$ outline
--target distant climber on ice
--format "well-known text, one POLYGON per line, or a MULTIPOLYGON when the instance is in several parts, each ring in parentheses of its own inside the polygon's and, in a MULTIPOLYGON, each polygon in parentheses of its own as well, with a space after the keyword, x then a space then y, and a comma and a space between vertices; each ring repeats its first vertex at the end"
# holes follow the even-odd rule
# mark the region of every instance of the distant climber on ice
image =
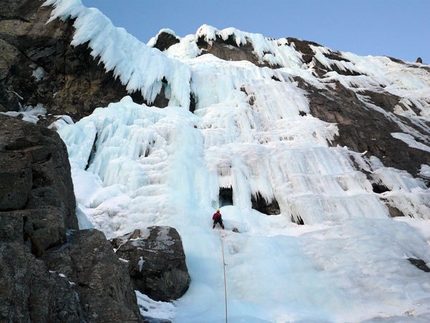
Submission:
POLYGON ((222 216, 219 209, 215 212, 217 213, 214 213, 212 217, 213 221, 213 229, 215 228, 216 224, 219 224, 222 228, 223 229, 224 229, 224 225, 223 223, 222 216))

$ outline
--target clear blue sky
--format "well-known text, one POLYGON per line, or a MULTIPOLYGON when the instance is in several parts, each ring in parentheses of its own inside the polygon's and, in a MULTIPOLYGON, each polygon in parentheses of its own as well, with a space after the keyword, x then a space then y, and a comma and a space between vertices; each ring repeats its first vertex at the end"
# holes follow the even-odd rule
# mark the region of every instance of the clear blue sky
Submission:
POLYGON ((361 55, 385 55, 413 62, 420 56, 424 63, 430 63, 430 0, 264 0, 110 0, 82 0, 85 6, 97 8, 110 18, 116 26, 124 27, 127 31, 145 43, 163 28, 170 28, 180 37, 195 33, 201 25, 207 24, 219 29, 234 27, 246 32, 259 33, 272 38, 293 37, 313 41, 333 49, 351 52, 361 55))

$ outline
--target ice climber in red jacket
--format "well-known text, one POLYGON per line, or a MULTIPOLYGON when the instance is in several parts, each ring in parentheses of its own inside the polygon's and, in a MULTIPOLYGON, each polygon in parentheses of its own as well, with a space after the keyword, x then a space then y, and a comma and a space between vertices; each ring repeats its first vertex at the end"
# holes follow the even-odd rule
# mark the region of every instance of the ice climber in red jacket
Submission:
POLYGON ((214 213, 212 217, 213 221, 213 230, 218 222, 222 228, 223 229, 224 229, 224 225, 223 223, 222 216, 219 209, 215 212, 217 213, 214 213))

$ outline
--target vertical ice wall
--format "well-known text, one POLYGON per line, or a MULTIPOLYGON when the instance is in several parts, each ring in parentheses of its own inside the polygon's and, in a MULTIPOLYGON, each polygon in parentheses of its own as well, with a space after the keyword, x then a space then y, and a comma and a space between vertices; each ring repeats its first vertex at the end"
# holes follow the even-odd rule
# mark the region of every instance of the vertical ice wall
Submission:
POLYGON ((282 215, 290 217, 297 222, 301 219, 306 223, 315 223, 327 221, 337 221, 352 217, 386 217, 388 213, 385 207, 373 193, 371 186, 364 175, 354 168, 347 149, 329 147, 329 143, 336 134, 335 125, 325 123, 308 115, 309 109, 305 93, 297 88, 287 73, 280 73, 282 80, 275 80, 271 69, 260 69, 249 63, 242 62, 236 63, 205 59, 194 61, 192 86, 197 99, 197 108, 195 112, 202 120, 199 126, 204 136, 206 162, 211 172, 212 191, 211 195, 212 203, 216 205, 219 187, 232 187, 234 200, 233 204, 243 208, 251 208, 251 195, 259 194, 268 201, 275 200, 279 203, 282 215))
MULTIPOLYGON (((77 164, 96 175, 104 193, 87 205, 97 214, 106 214, 98 209, 103 203, 103 196, 118 195, 122 197, 118 212, 109 211, 112 222, 127 221, 118 215, 124 207, 138 212, 143 204, 154 205, 146 208, 153 219, 172 206, 170 194, 179 200, 211 207, 218 207, 220 188, 230 188, 234 205, 242 209, 250 209, 252 196, 259 196, 267 202, 276 201, 279 206, 281 215, 296 222, 315 223, 357 217, 388 217, 388 212, 384 203, 372 191, 372 187, 363 173, 357 171, 353 162, 365 165, 387 185, 392 186, 394 191, 382 197, 406 213, 426 217, 427 210, 425 186, 406 176, 391 176, 388 170, 370 163, 357 154, 340 147, 328 147, 337 132, 336 125, 323 122, 309 115, 309 108, 305 93, 296 86, 293 76, 298 76, 319 87, 323 87, 311 72, 301 65, 300 55, 290 44, 271 41, 258 34, 249 34, 230 28, 220 31, 206 25, 201 27, 194 38, 203 37, 209 42, 222 38, 235 37, 238 46, 250 41, 260 59, 285 67, 277 70, 257 67, 246 61, 238 62, 224 61, 207 54, 199 57, 191 39, 173 46, 168 52, 162 53, 143 44, 120 28, 115 28, 109 20, 96 9, 86 9, 79 0, 57 1, 51 0, 44 3, 55 6, 51 18, 75 19, 74 46, 88 42, 94 57, 100 57, 107 70, 113 70, 130 92, 140 90, 150 103, 159 92, 164 81, 168 83, 166 92, 172 108, 161 112, 145 107, 139 109, 127 100, 96 113, 80 123, 79 136, 89 132, 88 145, 83 149, 82 145, 70 145, 80 151, 71 153, 81 159, 77 164), (196 105, 195 115, 187 112, 192 94, 196 105), (179 115, 175 105, 185 108, 179 115), (391 184, 392 178, 402 184, 391 184)), ((350 62, 337 61, 338 68, 353 70, 366 69, 359 57, 349 54, 350 62)), ((407 79, 394 76, 395 82, 412 86, 417 92, 426 84, 415 81, 417 76, 413 75, 407 79)), ((360 78, 361 85, 379 82, 390 83, 390 72, 383 76, 372 74, 368 80, 360 78)), ((311 46, 317 59, 327 65, 334 63, 322 54, 329 49, 311 46)), ((374 70, 380 70, 386 61, 373 59, 374 70)), ((339 80, 346 84, 350 79, 339 76, 339 80)))

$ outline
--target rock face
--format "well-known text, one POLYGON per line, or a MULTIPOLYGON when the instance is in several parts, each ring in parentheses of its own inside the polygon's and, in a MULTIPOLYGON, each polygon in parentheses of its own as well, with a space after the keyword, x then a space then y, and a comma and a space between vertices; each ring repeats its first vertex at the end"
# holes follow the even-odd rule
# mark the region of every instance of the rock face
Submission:
MULTIPOLYGON (((405 143, 394 138, 390 133, 402 132, 401 127, 411 127, 422 138, 426 138, 430 135, 425 127, 419 127, 406 118, 394 113, 394 108, 403 106, 402 99, 382 89, 362 90, 357 93, 337 82, 332 83, 333 90, 323 89, 318 89, 298 78, 297 79, 300 87, 306 90, 312 115, 330 123, 336 123, 340 134, 335 138, 333 145, 347 146, 350 150, 361 152, 367 152, 368 156, 376 156, 383 162, 385 166, 405 170, 415 177, 417 177, 422 164, 430 165, 430 154, 422 150, 411 147, 405 143)), ((427 130, 430 125, 428 122, 422 121, 427 124, 427 130)))
MULTIPOLYGON (((58 275, 58 273, 50 272, 42 261, 38 260, 29 252, 27 247, 23 243, 21 233, 21 241, 13 240, 5 241, 1 235, 0 255, 0 322, 80 322, 84 321, 84 317, 74 285, 71 285, 68 279, 58 275)), ((23 228, 16 228, 16 231, 21 231, 23 228)))
POLYGON ((133 288, 126 268, 114 253, 111 246, 102 233, 96 230, 88 231, 78 231, 78 224, 75 212, 75 200, 66 147, 56 132, 37 125, 2 115, 0 115, 0 250, 0 321, 17 322, 142 322, 133 288))
POLYGON ((16 215, 23 218, 23 226, 25 235, 38 243, 44 249, 66 242, 66 229, 79 229, 75 212, 75 200, 66 147, 56 132, 36 125, 0 114, 0 139, 0 163, 1 167, 0 174, 0 211, 4 214, 16 215))
MULTIPOLYGON (((0 111, 17 111, 22 106, 34 106, 41 104, 52 114, 67 114, 77 120, 91 113, 96 107, 105 106, 109 103, 118 101, 127 94, 125 87, 114 77, 112 72, 106 74, 103 64, 99 64, 90 54, 90 50, 85 45, 74 47, 70 45, 73 37, 73 21, 69 20, 65 22, 56 21, 46 24, 50 16, 51 8, 41 6, 43 2, 31 0, 3 0, 0 11, 0 111)), ((138 94, 131 94, 136 102, 143 102, 142 97, 138 94)))
POLYGON ((126 268, 120 261, 113 251, 111 245, 100 231, 94 230, 71 231, 68 243, 47 253, 41 258, 48 266, 52 270, 59 274, 64 276, 73 283, 77 294, 83 315, 88 322, 142 322, 137 305, 136 296, 126 268))
MULTIPOLYGON (((229 60, 236 61, 245 60, 249 61, 258 66, 267 66, 267 64, 259 60, 257 56, 254 54, 254 50, 253 45, 249 43, 243 44, 239 47, 231 36, 224 40, 218 36, 217 36, 216 40, 210 43, 209 43, 202 37, 199 38, 197 42, 197 46, 202 50, 202 54, 211 54, 221 59, 225 60, 229 60)), ((268 66, 275 68, 279 66, 268 66)))
POLYGON ((180 237, 176 229, 169 227, 150 227, 145 230, 136 230, 132 233, 112 240, 112 244, 116 250, 116 254, 122 259, 127 261, 128 269, 136 288, 143 293, 155 300, 164 301, 174 300, 182 296, 188 289, 190 282, 190 278, 185 260, 185 256, 180 237))

